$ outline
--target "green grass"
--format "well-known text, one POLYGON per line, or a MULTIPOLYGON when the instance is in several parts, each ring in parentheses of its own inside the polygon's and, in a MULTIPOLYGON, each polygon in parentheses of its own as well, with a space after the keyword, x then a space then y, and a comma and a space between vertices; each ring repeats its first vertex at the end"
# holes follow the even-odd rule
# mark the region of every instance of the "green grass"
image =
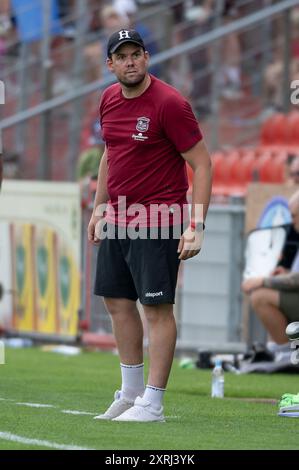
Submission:
MULTIPOLYGON (((299 392, 299 377, 295 374, 260 375, 256 374, 237 376, 229 373, 225 373, 225 399, 210 399, 210 371, 180 369, 176 360, 174 364, 165 400, 165 413, 168 418, 166 423, 125 423, 94 421, 91 416, 62 414, 62 409, 86 411, 96 414, 104 411, 112 400, 114 390, 119 388, 119 365, 117 356, 106 353, 87 352, 75 357, 67 357, 35 349, 6 350, 6 364, 0 367, 0 398, 12 401, 0 400, 0 432, 10 433, 30 439, 45 440, 61 444, 98 449, 198 450, 207 449, 299 449, 298 432, 299 420, 277 417, 277 404, 253 402, 245 398, 267 398, 278 400, 284 392, 295 393, 299 392), (32 408, 16 405, 16 401, 56 405, 51 409, 32 408)), ((0 449, 33 449, 46 448, 33 445, 25 445, 0 439, 0 449)))

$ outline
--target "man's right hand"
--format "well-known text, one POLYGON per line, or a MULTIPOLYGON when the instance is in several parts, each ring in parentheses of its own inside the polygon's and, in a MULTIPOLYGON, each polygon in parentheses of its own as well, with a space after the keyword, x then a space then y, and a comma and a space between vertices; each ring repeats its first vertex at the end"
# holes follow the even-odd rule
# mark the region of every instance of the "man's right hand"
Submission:
POLYGON ((244 293, 249 294, 253 291, 255 290, 263 287, 263 283, 264 279, 263 277, 256 277, 254 278, 250 278, 246 280, 242 283, 242 289, 244 293))
POLYGON ((277 266, 271 274, 273 276, 284 274, 290 273, 289 272, 289 270, 281 266, 277 266))
POLYGON ((101 226, 102 222, 104 225, 105 221, 106 220, 102 217, 92 214, 88 227, 87 232, 88 230, 88 240, 96 246, 100 244, 100 238, 99 238, 101 230, 101 226))

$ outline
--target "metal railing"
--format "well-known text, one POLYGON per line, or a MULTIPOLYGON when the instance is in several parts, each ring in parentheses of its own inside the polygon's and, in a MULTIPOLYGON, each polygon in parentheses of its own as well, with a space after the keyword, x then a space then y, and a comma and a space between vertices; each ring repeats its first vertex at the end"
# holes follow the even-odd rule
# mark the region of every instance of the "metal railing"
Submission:
MULTIPOLYGON (((180 62, 185 60, 190 70, 190 77, 185 80, 192 90, 189 96, 203 126, 210 149, 214 150, 221 146, 233 146, 252 141, 258 137, 258 129, 262 118, 261 111, 265 103, 262 95, 264 76, 264 69, 271 60, 271 53, 273 49, 273 35, 266 31, 273 29, 275 21, 280 20, 283 24, 283 32, 281 38, 284 44, 282 94, 282 107, 285 112, 290 108, 289 92, 290 78, 289 74, 291 33, 290 20, 290 12, 292 8, 299 5, 299 0, 284 0, 226 24, 221 24, 213 20, 208 31, 201 33, 200 27, 196 32, 196 24, 187 21, 184 26, 185 30, 195 28, 195 36, 156 54, 151 60, 151 66, 163 65, 163 71, 173 69, 175 74, 180 62), (238 100, 228 102, 224 100, 218 78, 222 74, 221 47, 224 40, 235 34, 239 41, 249 32, 253 37, 257 34, 264 37, 265 41, 252 47, 243 46, 239 67, 249 85, 247 107, 240 103, 239 108, 232 116, 222 111, 223 106, 238 109, 238 100), (195 56, 204 57, 194 64, 195 56), (222 128, 229 125, 229 130, 222 128), (258 109, 254 110, 255 102, 258 109)), ((75 88, 59 96, 49 98, 46 92, 49 68, 47 39, 45 39, 42 57, 43 84, 41 92, 43 101, 35 105, 28 104, 37 99, 20 100, 19 105, 20 110, 4 118, 0 123, 0 131, 4 130, 4 146, 12 151, 16 141, 21 142, 20 148, 16 150, 23 155, 27 156, 26 146, 33 141, 25 137, 31 122, 37 123, 36 118, 40 118, 39 147, 35 149, 39 165, 33 176, 46 179, 51 177, 50 162, 59 155, 65 169, 64 178, 74 179, 74 169, 80 150, 79 138, 84 114, 88 113, 90 102, 98 100, 102 89, 115 81, 113 75, 85 84, 79 74, 83 67, 80 58, 84 45, 82 39, 85 32, 79 29, 75 45, 75 61, 73 65, 73 72, 79 80, 75 88), (62 157, 55 131, 64 112, 70 123, 64 122, 68 139, 66 152, 62 157), (16 139, 11 137, 13 129, 16 139)), ((179 2, 168 2, 157 7, 162 15, 167 13, 169 6, 179 2)), ((86 0, 79 0, 77 4, 77 17, 81 18, 86 0)), ((27 81, 23 70, 23 84, 27 81)), ((147 15, 140 17, 146 22, 147 15)), ((175 25, 171 32, 175 33, 175 25)), ((244 5, 251 3, 247 0, 244 5)))

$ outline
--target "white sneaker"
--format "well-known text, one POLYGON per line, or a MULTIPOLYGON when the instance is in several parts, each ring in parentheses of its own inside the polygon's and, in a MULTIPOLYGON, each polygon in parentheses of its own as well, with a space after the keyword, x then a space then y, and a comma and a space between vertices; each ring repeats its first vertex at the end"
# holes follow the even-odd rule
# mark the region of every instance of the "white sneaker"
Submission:
POLYGON ((130 401, 120 397, 120 391, 116 391, 114 395, 114 401, 106 411, 104 414, 101 414, 94 417, 94 419, 109 420, 111 420, 117 417, 122 414, 127 410, 132 407, 133 407, 134 403, 133 401, 130 401))
POLYGON ((298 340, 299 338, 299 322, 293 322, 289 324, 286 329, 286 333, 290 341, 298 340))
POLYGON ((117 417, 112 420, 115 421, 124 421, 147 422, 153 422, 157 421, 161 422, 165 422, 165 418, 163 414, 163 407, 157 410, 151 406, 150 402, 147 401, 140 397, 137 397, 134 402, 134 406, 129 409, 117 417))

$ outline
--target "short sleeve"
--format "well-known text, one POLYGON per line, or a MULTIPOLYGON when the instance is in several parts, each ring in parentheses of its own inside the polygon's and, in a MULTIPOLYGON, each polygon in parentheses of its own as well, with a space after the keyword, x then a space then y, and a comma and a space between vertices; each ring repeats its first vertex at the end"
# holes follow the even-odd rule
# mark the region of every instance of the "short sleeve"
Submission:
POLYGON ((173 94, 164 101, 161 113, 161 121, 162 127, 167 137, 175 146, 178 152, 183 153, 189 150, 198 142, 202 140, 202 134, 198 123, 190 105, 180 94, 173 94))
POLYGON ((101 125, 102 123, 102 119, 104 104, 105 97, 105 93, 106 89, 101 95, 99 105, 99 118, 101 125))

